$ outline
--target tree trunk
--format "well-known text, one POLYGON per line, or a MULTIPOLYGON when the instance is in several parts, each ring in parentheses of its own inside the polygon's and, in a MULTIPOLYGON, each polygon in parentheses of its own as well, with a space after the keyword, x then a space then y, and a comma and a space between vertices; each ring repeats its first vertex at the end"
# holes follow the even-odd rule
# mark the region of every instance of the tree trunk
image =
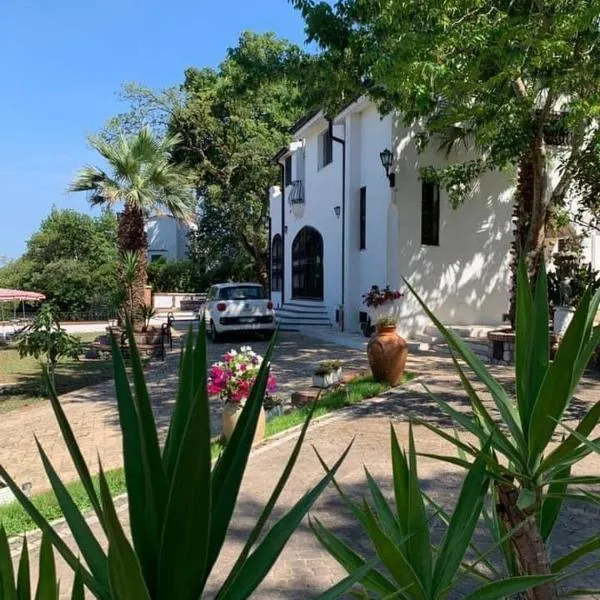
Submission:
POLYGON ((510 298, 509 317, 511 325, 514 330, 516 317, 516 292, 517 270, 520 257, 524 256, 530 281, 535 282, 544 253, 546 240, 546 228, 548 217, 548 173, 546 152, 543 137, 538 136, 533 140, 528 152, 521 158, 518 169, 518 175, 513 214, 514 224, 514 239, 511 250, 512 256, 511 268, 512 276, 510 298))
MULTIPOLYGON (((139 261, 137 275, 130 293, 127 294, 126 303, 126 310, 133 322, 137 318, 144 303, 144 290, 147 280, 147 249, 148 245, 143 212, 139 209, 126 204, 123 212, 119 215, 118 228, 118 241, 120 253, 129 252, 137 252, 139 261)), ((121 266, 119 273, 122 286, 126 287, 121 266)))
MULTIPOLYGON (((534 514, 529 514, 523 511, 517 506, 518 492, 509 482, 496 484, 498 499, 497 511, 504 524, 507 532, 519 528, 510 538, 511 545, 515 553, 519 567, 520 575, 551 575, 551 568, 547 550, 543 540, 534 514)), ((554 583, 550 582, 529 590, 523 595, 530 600, 557 600, 558 596, 554 583)))

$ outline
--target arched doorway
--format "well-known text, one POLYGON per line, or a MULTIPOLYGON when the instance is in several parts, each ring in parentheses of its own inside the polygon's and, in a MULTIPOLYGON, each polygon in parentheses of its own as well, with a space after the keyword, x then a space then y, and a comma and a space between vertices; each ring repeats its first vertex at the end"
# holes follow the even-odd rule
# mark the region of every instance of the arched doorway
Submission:
POLYGON ((315 228, 306 226, 300 230, 293 241, 292 250, 292 298, 297 299, 323 300, 323 239, 321 235, 315 228))

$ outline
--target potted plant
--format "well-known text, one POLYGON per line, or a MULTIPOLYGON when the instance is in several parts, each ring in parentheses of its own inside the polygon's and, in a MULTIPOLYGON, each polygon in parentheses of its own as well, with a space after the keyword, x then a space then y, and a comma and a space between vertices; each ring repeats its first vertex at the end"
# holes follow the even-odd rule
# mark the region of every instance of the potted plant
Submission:
POLYGON ((271 395, 267 395, 264 400, 263 404, 264 410, 266 414, 266 418, 267 422, 273 418, 284 414, 284 409, 283 404, 281 400, 278 396, 271 395))
POLYGON ((327 360, 319 362, 319 363, 313 374, 312 381, 313 387, 324 388, 328 388, 338 383, 340 380, 342 373, 342 362, 338 360, 327 360))
POLYGON ((376 324, 376 331, 368 343, 367 350, 369 362, 373 376, 378 381, 385 382, 392 386, 398 385, 403 376, 408 353, 408 345, 405 339, 400 336, 397 331, 397 324, 399 317, 399 302, 403 295, 399 290, 393 290, 387 285, 383 290, 374 285, 369 292, 363 296, 363 302, 369 311, 371 318, 376 324))
MULTIPOLYGON (((224 402, 222 417, 222 431, 226 440, 230 439, 259 371, 263 358, 252 350, 251 346, 242 346, 239 352, 233 349, 223 355, 222 360, 214 363, 209 370, 208 385, 208 391, 210 395, 217 396, 224 402)), ((266 420, 264 409, 260 415, 253 443, 259 443, 264 437, 266 420)), ((273 397, 276 390, 276 379, 274 375, 270 375, 268 380, 265 400, 269 401, 273 397)))
POLYGON ((588 286, 595 290, 600 284, 597 272, 593 270, 591 264, 584 264, 583 250, 581 240, 577 237, 563 239, 560 250, 553 255, 553 264, 554 270, 548 274, 548 294, 550 303, 553 309, 553 330, 556 337, 563 338, 573 318, 575 308, 580 302, 588 286))

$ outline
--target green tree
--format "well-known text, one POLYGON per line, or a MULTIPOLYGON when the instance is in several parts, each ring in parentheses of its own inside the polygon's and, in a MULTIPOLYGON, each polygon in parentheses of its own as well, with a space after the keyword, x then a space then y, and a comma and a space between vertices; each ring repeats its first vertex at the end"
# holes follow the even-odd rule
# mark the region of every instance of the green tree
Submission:
POLYGON ((116 247, 117 219, 111 211, 103 211, 99 216, 94 217, 72 210, 53 209, 41 223, 38 231, 28 240, 26 254, 0 269, 0 286, 30 289, 43 293, 58 311, 74 313, 97 307, 106 307, 116 287, 116 272, 117 256, 116 247))
POLYGON ((129 314, 135 315, 144 302, 144 286, 146 282, 147 248, 147 238, 145 230, 145 218, 152 213, 164 211, 184 221, 191 222, 193 215, 193 198, 188 177, 185 170, 171 161, 172 150, 179 141, 177 135, 157 139, 148 128, 143 128, 133 135, 121 135, 110 141, 97 137, 91 138, 90 143, 108 165, 108 171, 98 167, 85 167, 79 172, 69 188, 71 192, 87 191, 91 205, 113 207, 118 204, 124 205, 118 224, 118 245, 121 257, 128 253, 137 253, 139 260, 133 293, 127 301, 129 314))
POLYGON ((44 303, 36 315, 33 322, 24 333, 20 334, 17 339, 17 346, 21 357, 32 356, 37 359, 44 355, 45 364, 51 389, 54 389, 54 376, 57 363, 62 357, 69 357, 77 359, 80 346, 79 340, 62 329, 50 304, 44 303))
POLYGON ((149 124, 158 130, 178 134, 181 140, 174 149, 174 159, 193 171, 201 218, 193 238, 196 248, 193 259, 208 256, 207 272, 226 279, 235 275, 266 282, 268 250, 267 230, 268 188, 279 183, 279 169, 268 160, 289 140, 289 127, 309 109, 313 98, 306 84, 309 73, 314 73, 314 60, 295 45, 269 34, 244 32, 218 68, 187 69, 181 90, 171 89, 159 92, 133 84, 125 86, 122 97, 130 105, 130 110, 112 119, 101 135, 111 141, 119 131, 130 132, 149 124))
POLYGON ((517 241, 527 259, 529 273, 535 275, 542 257, 547 227, 553 211, 562 205, 569 190, 577 182, 577 163, 595 141, 589 134, 600 111, 598 84, 600 77, 600 30, 597 23, 600 6, 598 0, 491 1, 467 0, 436 0, 424 3, 419 0, 394 0, 384 3, 359 0, 340 0, 333 5, 312 0, 291 0, 305 18, 309 39, 317 42, 323 50, 323 60, 345 72, 328 89, 329 107, 337 107, 347 92, 368 93, 384 111, 398 109, 407 123, 421 123, 421 143, 445 141, 447 150, 459 141, 478 146, 481 157, 423 173, 441 182, 457 205, 483 171, 519 167, 517 241), (549 177, 554 164, 560 166, 558 179, 549 177), (552 144, 560 136, 565 145, 552 144))

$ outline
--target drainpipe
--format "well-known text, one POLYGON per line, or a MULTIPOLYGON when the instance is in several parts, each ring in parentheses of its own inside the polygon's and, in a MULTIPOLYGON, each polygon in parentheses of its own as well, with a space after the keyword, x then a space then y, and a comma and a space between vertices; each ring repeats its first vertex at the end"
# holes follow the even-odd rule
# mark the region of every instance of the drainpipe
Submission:
POLYGON ((342 286, 341 303, 342 307, 341 324, 341 331, 345 331, 345 230, 346 196, 346 190, 345 186, 346 182, 346 140, 338 137, 333 134, 333 122, 331 118, 327 118, 329 129, 329 135, 333 142, 339 143, 342 147, 342 205, 341 209, 342 221, 342 270, 341 281, 342 286))
POLYGON ((285 166, 280 162, 278 162, 280 169, 281 206, 281 230, 282 248, 281 271, 281 305, 283 305, 285 301, 285 166))

